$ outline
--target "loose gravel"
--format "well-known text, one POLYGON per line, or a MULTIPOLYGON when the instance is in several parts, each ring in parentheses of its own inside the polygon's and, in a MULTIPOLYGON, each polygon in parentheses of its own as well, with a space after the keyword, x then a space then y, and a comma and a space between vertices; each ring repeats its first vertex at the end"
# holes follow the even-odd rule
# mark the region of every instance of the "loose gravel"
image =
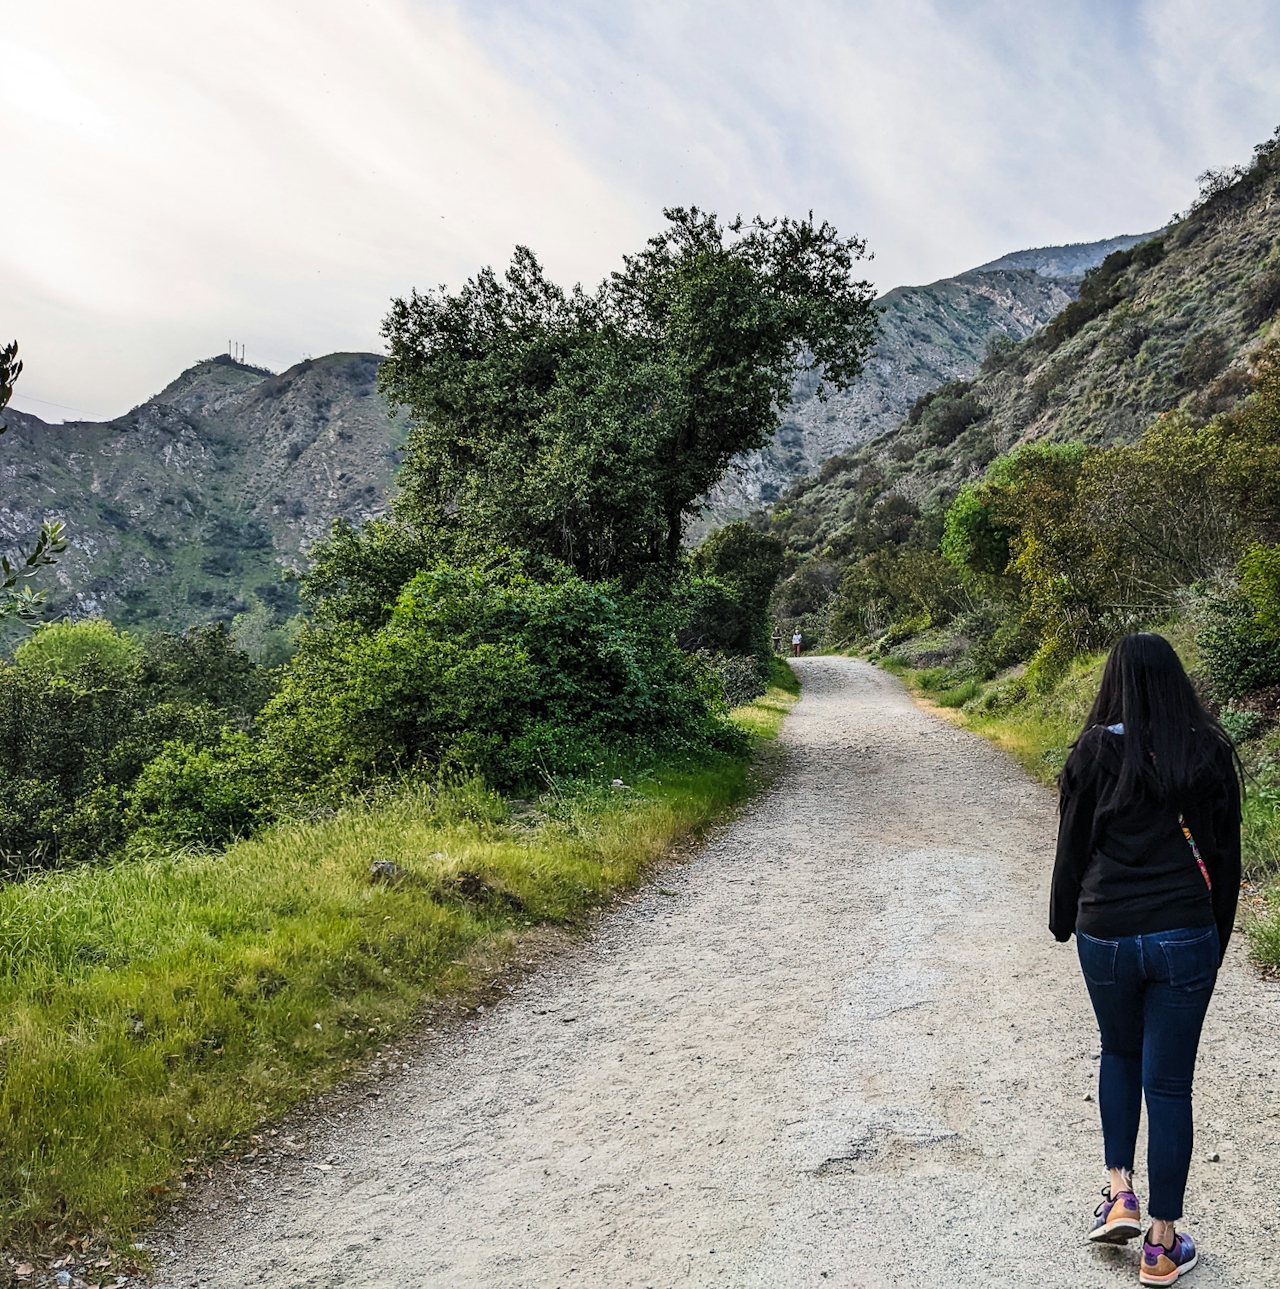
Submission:
MULTIPOLYGON (((1045 928, 1056 802, 994 747, 915 707, 895 678, 853 659, 801 659, 803 696, 785 723, 780 778, 693 857, 603 919, 591 937, 532 974, 484 1015, 388 1054, 379 1098, 355 1096, 314 1116, 304 1140, 234 1169, 153 1236, 163 1286, 531 1287, 536 1286, 886 1286, 925 1284, 1114 1286, 1136 1284, 1137 1249, 1095 1249, 1082 1239, 1103 1180, 1096 1101, 1097 1037, 1071 945, 1056 945, 1045 928)), ((1204 1249, 1194 1284, 1238 1288, 1272 1283, 1280 1224, 1280 987, 1257 979, 1237 938, 1220 981, 1202 1046, 1197 1093, 1198 1134, 1186 1221, 1204 1249)))

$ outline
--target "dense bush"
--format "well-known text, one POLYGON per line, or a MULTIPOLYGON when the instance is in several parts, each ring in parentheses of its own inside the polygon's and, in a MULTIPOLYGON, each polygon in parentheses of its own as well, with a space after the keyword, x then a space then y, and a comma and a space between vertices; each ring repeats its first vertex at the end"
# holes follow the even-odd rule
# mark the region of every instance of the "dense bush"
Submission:
POLYGON ((1255 607, 1242 593, 1211 599, 1206 606, 1205 619, 1198 636, 1205 675, 1214 698, 1221 702, 1242 697, 1254 691, 1280 683, 1280 639, 1260 627, 1255 607))
POLYGON ((921 417, 920 424, 925 433, 925 440, 928 445, 938 447, 947 446, 969 427, 987 417, 989 411, 970 390, 956 397, 941 394, 931 401, 921 417))
POLYGON ((219 743, 228 724, 248 724, 271 690, 271 680, 235 649, 233 640, 221 626, 194 630, 183 636, 156 635, 142 642, 98 620, 44 627, 16 651, 14 663, 0 665, 0 860, 7 871, 89 859, 112 850, 124 840, 134 787, 145 767, 175 741, 196 751, 219 743))
POLYGON ((1111 309, 1125 297, 1130 287, 1126 279, 1132 267, 1145 268, 1163 259, 1165 247, 1163 239, 1157 238, 1128 249, 1112 252, 1102 263, 1086 272, 1078 298, 1059 313, 1040 333, 1039 343, 1050 349, 1055 348, 1077 333, 1090 321, 1111 309))
POLYGON ((737 520, 712 533, 691 555, 690 564, 693 575, 681 586, 679 594, 687 605, 687 622, 677 636, 685 649, 706 649, 740 655, 753 655, 762 676, 767 674, 770 651, 770 599, 783 568, 783 544, 774 535, 760 532, 747 523, 737 520))
POLYGON ((894 624, 909 620, 916 629, 946 623, 968 600, 954 568, 936 551, 914 548, 900 549, 884 548, 859 560, 846 571, 831 607, 827 636, 834 645, 845 646, 880 637, 894 624))
POLYGON ((718 717, 723 691, 714 673, 675 644, 677 609, 671 597, 588 582, 564 568, 548 579, 534 579, 514 560, 498 567, 460 569, 446 566, 420 572, 405 585, 386 622, 371 629, 357 621, 326 621, 306 631, 276 693, 259 717, 258 742, 226 736, 217 748, 171 744, 140 780, 136 813, 140 823, 176 836, 217 840, 254 826, 280 805, 311 794, 345 792, 403 773, 478 773, 503 789, 544 785, 550 776, 596 774, 602 765, 667 752, 737 748, 738 735, 718 717))

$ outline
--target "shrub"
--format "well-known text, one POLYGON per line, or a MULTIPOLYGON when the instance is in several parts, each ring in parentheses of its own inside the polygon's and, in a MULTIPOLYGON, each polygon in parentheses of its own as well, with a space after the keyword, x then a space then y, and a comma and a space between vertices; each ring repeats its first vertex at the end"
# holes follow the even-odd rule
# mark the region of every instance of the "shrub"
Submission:
POLYGON ((1238 568, 1242 590, 1255 610, 1257 628, 1271 638, 1280 640, 1280 545, 1270 546, 1259 543, 1252 545, 1245 553, 1238 568))
POLYGON ((692 554, 689 562, 696 576, 685 593, 689 611, 689 621, 680 634, 683 647, 717 647, 730 653, 753 654, 763 675, 770 655, 769 628, 769 603, 783 567, 784 553, 782 542, 774 535, 758 531, 744 521, 735 521, 713 532, 692 554))
POLYGON ((1079 298, 1070 304, 1046 326, 1041 334, 1041 343, 1050 349, 1055 348, 1077 333, 1091 320, 1110 310, 1125 297, 1126 291, 1123 279, 1132 266, 1147 268, 1163 258, 1165 248, 1163 239, 1157 238, 1125 250, 1114 251, 1101 264, 1088 270, 1081 285, 1079 298))
POLYGON ((85 861, 104 855, 124 843, 133 786, 146 765, 171 743, 180 742, 194 752, 217 744, 228 721, 248 727, 271 682, 235 649, 223 628, 205 628, 179 636, 153 636, 141 644, 101 621, 47 627, 19 648, 17 663, 0 666, 0 847, 9 870, 85 861))
POLYGON ((271 770, 250 738, 242 732, 224 729, 216 746, 198 746, 180 741, 167 742, 160 753, 144 767, 132 789, 127 824, 172 844, 219 844, 230 838, 248 836, 272 814, 271 770))
POLYGON ((744 705, 766 692, 768 686, 754 657, 717 653, 707 650, 700 650, 698 656, 713 673, 722 693, 724 706, 728 709, 744 705))
POLYGON ((549 773, 581 773, 607 755, 641 754, 656 747, 720 745, 734 737, 712 715, 719 687, 703 666, 676 647, 676 610, 660 592, 622 592, 562 570, 549 582, 536 581, 511 565, 498 569, 440 567, 420 573, 406 586, 386 624, 371 632, 354 623, 329 623, 305 632, 279 691, 261 715, 264 744, 288 791, 350 786, 418 768, 475 770, 500 787, 529 784, 549 773))
POLYGON ((1228 704, 1219 714, 1222 727, 1235 744, 1240 744, 1245 742, 1256 734, 1262 727, 1264 717, 1258 712, 1228 704))
POLYGON ((1271 318, 1280 307, 1280 267, 1272 267, 1252 280, 1242 294, 1242 305, 1246 323, 1252 327, 1257 327, 1271 318))
POLYGON ((1198 642, 1207 683, 1214 699, 1223 703, 1280 682, 1280 642, 1259 628, 1255 607, 1244 595, 1238 593, 1206 601, 1204 614, 1205 620, 1198 634, 1198 642))
POLYGON ((67 676, 86 664, 96 667, 105 683, 126 684, 140 662, 143 651, 135 637, 119 631, 103 618, 89 618, 74 623, 64 622, 41 626, 15 650, 14 659, 16 665, 45 672, 51 675, 67 676))
POLYGON ((1229 351, 1226 339, 1217 331, 1207 330, 1193 337, 1183 346, 1180 357, 1179 375, 1182 382, 1194 389, 1199 389, 1209 384, 1222 370, 1228 359, 1229 351))
POLYGON ((949 445, 962 433, 972 425, 986 418, 988 410, 972 392, 967 391, 958 397, 941 393, 931 401, 921 419, 921 426, 925 430, 926 442, 929 446, 941 447, 949 445))
POLYGON ((942 693, 937 697, 936 701, 939 706, 951 708, 960 708, 981 694, 983 689, 982 682, 975 678, 966 681, 957 686, 942 693))
POLYGON ((991 375, 1015 366, 1018 360, 1018 346, 1015 340, 1004 332, 996 332, 988 338, 981 369, 984 374, 991 375))
POLYGON ((966 596, 953 567, 936 551, 909 548, 898 550, 887 546, 861 559, 846 571, 832 605, 827 636, 835 646, 849 645, 883 636, 891 627, 910 621, 920 624, 914 629, 945 623, 963 604, 966 596))

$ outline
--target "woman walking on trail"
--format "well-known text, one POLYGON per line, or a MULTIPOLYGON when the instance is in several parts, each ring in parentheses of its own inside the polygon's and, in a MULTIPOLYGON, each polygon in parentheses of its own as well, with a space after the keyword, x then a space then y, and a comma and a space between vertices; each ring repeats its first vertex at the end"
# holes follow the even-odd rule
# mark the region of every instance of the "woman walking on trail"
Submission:
POLYGON ((1122 1244, 1142 1232, 1133 1179, 1135 1144, 1144 1092, 1148 1117, 1149 1230, 1143 1241, 1139 1278, 1142 1285, 1169 1285, 1196 1265, 1197 1255, 1191 1236, 1177 1232, 1192 1151, 1192 1080, 1201 1028, 1234 922, 1240 882, 1240 787, 1232 744, 1217 722, 1205 712, 1172 646, 1160 635, 1139 632, 1121 639, 1107 659, 1098 696, 1060 777, 1060 826, 1050 905, 1050 930, 1060 942, 1076 936, 1079 959, 1101 1033, 1099 1104, 1109 1179, 1089 1239, 1122 1244))

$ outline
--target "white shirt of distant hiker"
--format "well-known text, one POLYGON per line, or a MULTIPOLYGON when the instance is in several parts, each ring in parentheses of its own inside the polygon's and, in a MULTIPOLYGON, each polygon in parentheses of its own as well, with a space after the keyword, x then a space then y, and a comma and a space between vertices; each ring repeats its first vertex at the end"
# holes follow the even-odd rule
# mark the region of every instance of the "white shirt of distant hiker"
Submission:
POLYGON ((802 635, 800 631, 796 631, 792 637, 793 655, 799 657, 801 652, 802 635))

